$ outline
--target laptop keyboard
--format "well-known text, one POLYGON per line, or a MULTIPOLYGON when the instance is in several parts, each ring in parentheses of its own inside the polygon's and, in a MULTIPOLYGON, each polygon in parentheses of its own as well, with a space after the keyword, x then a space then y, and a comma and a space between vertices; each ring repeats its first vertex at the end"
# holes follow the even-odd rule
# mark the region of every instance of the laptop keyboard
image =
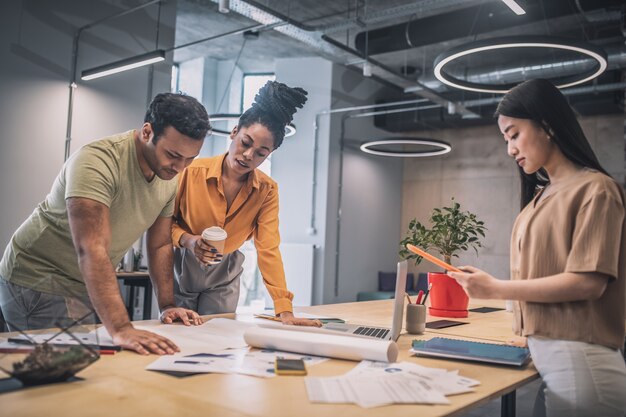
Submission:
POLYGON ((390 330, 389 329, 381 328, 367 327, 361 326, 356 329, 352 334, 362 335, 371 337, 384 339, 388 334, 390 330))

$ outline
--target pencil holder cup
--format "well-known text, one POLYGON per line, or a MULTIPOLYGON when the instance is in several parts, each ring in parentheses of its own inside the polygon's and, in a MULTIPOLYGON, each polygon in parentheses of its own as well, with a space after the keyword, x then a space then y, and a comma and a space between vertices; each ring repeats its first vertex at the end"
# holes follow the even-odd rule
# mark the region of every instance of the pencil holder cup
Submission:
POLYGON ((406 308, 406 325, 405 327, 408 333, 413 334, 423 334, 425 330, 426 314, 426 306, 422 304, 408 304, 406 308))
POLYGON ((433 316, 444 317, 461 318, 468 317, 468 310, 469 298, 462 287, 458 284, 456 280, 443 273, 428 273, 428 277, 429 285, 432 285, 429 295, 430 303, 429 314, 433 316))

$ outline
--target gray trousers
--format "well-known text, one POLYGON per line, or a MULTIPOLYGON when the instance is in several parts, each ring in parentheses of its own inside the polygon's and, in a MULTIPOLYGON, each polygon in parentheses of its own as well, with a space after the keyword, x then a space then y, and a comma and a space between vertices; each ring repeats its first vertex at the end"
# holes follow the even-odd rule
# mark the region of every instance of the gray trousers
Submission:
POLYGON ((175 248, 174 257, 174 273, 175 277, 174 288, 175 298, 177 306, 193 310, 203 315, 235 312, 238 303, 240 284, 240 277, 243 271, 242 265, 245 257, 239 250, 224 256, 220 263, 204 267, 200 265, 192 252, 182 248, 175 248))
POLYGON ((67 297, 45 293, 9 282, 0 277, 0 310, 9 331, 44 329, 51 328, 68 328, 80 324, 92 324, 96 322, 96 316, 88 297, 67 297))

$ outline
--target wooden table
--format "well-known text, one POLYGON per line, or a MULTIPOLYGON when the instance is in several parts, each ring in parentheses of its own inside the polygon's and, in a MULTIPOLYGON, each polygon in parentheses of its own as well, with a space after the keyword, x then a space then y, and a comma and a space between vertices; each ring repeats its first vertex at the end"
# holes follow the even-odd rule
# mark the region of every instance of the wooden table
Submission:
MULTIPOLYGON (((405 417, 409 415, 424 417, 435 416, 457 416, 472 408, 501 397, 539 377, 532 364, 523 369, 440 359, 418 358, 410 355, 408 349, 415 336, 403 334, 398 341, 400 352, 398 361, 411 361, 425 366, 459 370, 461 375, 481 381, 475 392, 450 397, 451 405, 397 405, 366 409, 350 404, 335 405, 309 403, 302 376, 285 376, 267 379, 238 375, 205 374, 179 378, 156 372, 145 371, 145 367, 154 360, 156 356, 142 356, 125 351, 112 356, 105 356, 79 374, 85 380, 74 382, 29 388, 0 395, 0 414, 8 416, 61 416, 65 417, 114 416, 131 416, 142 415, 176 417, 204 415, 225 417, 232 416, 276 417, 365 416, 405 417)), ((343 318, 354 322, 375 325, 389 325, 392 306, 391 300, 382 300, 301 308, 296 311, 343 318)), ((309 368, 309 376, 337 376, 345 373, 355 367, 356 361, 331 360, 309 368)), ((493 329, 495 338, 513 335, 507 322, 493 329), (504 327, 509 329, 507 335, 499 334, 504 327)), ((510 313, 503 313, 492 320, 495 324, 512 319, 510 313)), ((0 359, 0 365, 7 368, 17 355, 0 359)), ((467 321, 479 323, 488 319, 485 315, 474 317, 473 313, 467 321)), ((429 338, 437 335, 429 332, 419 338, 429 338)))

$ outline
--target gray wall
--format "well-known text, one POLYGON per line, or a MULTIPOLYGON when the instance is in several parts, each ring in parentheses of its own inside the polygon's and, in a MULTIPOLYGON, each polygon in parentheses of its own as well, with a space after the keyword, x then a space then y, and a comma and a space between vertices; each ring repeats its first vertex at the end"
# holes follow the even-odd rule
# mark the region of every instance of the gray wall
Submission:
POLYGON ((280 220, 282 241, 292 243, 311 243, 316 245, 313 300, 314 304, 355 301, 358 291, 376 290, 377 286, 377 272, 381 270, 395 270, 401 206, 402 169, 398 161, 387 158, 372 157, 357 150, 361 139, 387 135, 373 127, 373 118, 349 119, 345 122, 343 157, 340 149, 342 130, 342 116, 351 114, 321 115, 325 111, 351 106, 372 104, 387 92, 378 82, 319 58, 281 59, 276 64, 277 81, 305 88, 309 93, 309 100, 304 108, 297 113, 294 121, 298 127, 297 135, 284 141, 283 145, 273 156, 272 175, 279 185, 281 193, 280 220), (318 172, 316 185, 315 234, 310 233, 313 163, 316 115, 318 122, 318 172), (338 222, 339 195, 341 183, 341 216, 338 222), (339 251, 337 251, 337 230, 340 230, 339 251), (343 169, 339 168, 343 158, 343 169))
POLYGON ((281 240, 286 243, 314 244, 313 303, 318 304, 324 302, 324 265, 329 254, 325 251, 326 241, 326 206, 329 187, 327 179, 329 151, 329 117, 320 117, 317 132, 318 143, 317 158, 317 182, 313 185, 313 171, 316 130, 314 124, 317 114, 331 108, 332 63, 320 58, 301 58, 276 60, 276 80, 292 86, 299 86, 308 91, 308 100, 305 106, 295 114, 294 123, 297 127, 297 134, 285 140, 282 145, 272 156, 272 177, 279 183, 280 197, 280 226, 281 240), (315 211, 316 233, 310 231, 313 192, 316 198, 315 211))
MULTIPOLYGON (((0 193, 2 197, 0 223, 0 246, 4 248, 13 232, 46 195, 63 162, 68 103, 72 42, 76 28, 126 9, 119 2, 68 0, 64 1, 20 0, 0 2, 0 83, 1 99, 0 124, 3 136, 0 140, 0 193)), ((154 66, 154 81, 149 85, 149 69, 143 68, 87 82, 79 81, 75 100, 71 151, 105 135, 141 127, 149 94, 170 90, 171 58, 154 66)), ((150 51, 155 49, 157 4, 87 30, 82 37, 79 48, 78 73, 82 70, 150 51)), ((174 45, 175 0, 163 4, 160 15, 159 48, 168 48, 174 45)))
MULTIPOLYGON (((340 173, 341 160, 340 143, 343 116, 356 114, 352 112, 333 115, 331 125, 331 166, 329 172, 329 188, 326 257, 332 257, 337 249, 336 239, 338 208, 340 202, 340 229, 339 249, 337 259, 339 263, 338 275, 335 271, 337 260, 327 261, 325 272, 325 302, 343 302, 354 301, 358 291, 376 291, 378 271, 396 271, 397 254, 402 195, 402 164, 395 158, 374 156, 361 152, 359 147, 362 142, 389 136, 389 133, 375 128, 373 117, 346 118, 344 129, 343 169, 340 173), (339 202, 339 188, 342 196, 339 202)), ((335 65, 333 69, 333 109, 374 104, 376 100, 397 92, 390 92, 378 82, 369 78, 364 78, 359 72, 335 65)))
MULTIPOLYGON (((459 259, 452 259, 455 265, 474 265, 489 272, 498 278, 509 279, 509 240, 513 223, 519 211, 519 181, 516 165, 507 154, 504 140, 495 123, 490 126, 475 128, 443 130, 432 132, 420 132, 419 135, 444 140, 452 145, 453 151, 441 157, 407 159, 404 164, 402 214, 401 231, 404 238, 410 219, 415 218, 426 223, 433 208, 449 204, 452 196, 461 204, 461 209, 473 211, 484 222, 488 230, 478 257, 471 251, 461 255, 459 259)), ((625 184, 626 169, 624 147, 624 116, 583 117, 580 122, 601 163, 619 183, 625 184)), ((411 267, 415 271, 425 272, 436 270, 426 261, 416 267, 411 267)))

